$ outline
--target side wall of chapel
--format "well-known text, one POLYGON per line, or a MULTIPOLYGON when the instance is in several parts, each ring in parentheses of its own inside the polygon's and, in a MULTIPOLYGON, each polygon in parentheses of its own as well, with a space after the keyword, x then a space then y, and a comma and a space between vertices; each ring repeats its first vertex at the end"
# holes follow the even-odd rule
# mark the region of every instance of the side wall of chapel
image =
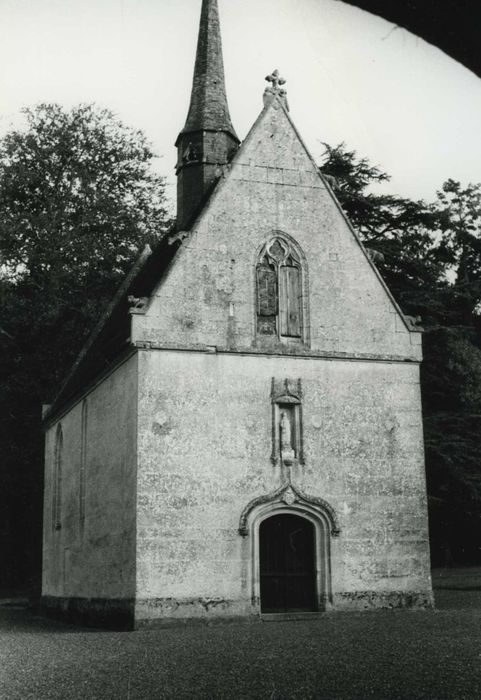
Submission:
POLYGON ((133 356, 118 367, 89 393, 49 427, 46 434, 44 507, 43 582, 42 591, 44 597, 55 599, 97 598, 110 600, 134 598, 135 592, 135 525, 137 418, 137 357, 133 356))

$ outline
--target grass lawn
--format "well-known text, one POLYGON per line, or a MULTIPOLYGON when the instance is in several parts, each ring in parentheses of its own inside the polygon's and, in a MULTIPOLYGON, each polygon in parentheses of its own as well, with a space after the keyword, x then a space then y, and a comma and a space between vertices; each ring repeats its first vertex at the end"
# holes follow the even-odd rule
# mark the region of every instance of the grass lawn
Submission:
POLYGON ((329 700, 376 698, 380 700, 403 699, 457 700, 481 698, 481 568, 435 570, 433 574, 437 611, 391 611, 327 614, 320 619, 288 622, 227 623, 219 625, 181 625, 167 629, 137 632, 115 632, 81 629, 44 619, 19 606, 0 606, 0 700, 88 699, 93 698, 131 699, 156 698, 264 698, 271 700, 293 698, 324 698, 329 700))

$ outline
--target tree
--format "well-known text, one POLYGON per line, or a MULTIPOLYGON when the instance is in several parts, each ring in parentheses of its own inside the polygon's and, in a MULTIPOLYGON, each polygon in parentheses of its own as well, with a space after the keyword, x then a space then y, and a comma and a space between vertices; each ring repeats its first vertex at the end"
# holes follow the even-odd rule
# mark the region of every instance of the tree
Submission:
POLYGON ((447 180, 433 203, 427 203, 379 193, 375 188, 389 180, 389 176, 341 144, 335 147, 325 144, 323 173, 328 175, 342 206, 367 247, 377 251, 376 265, 405 313, 421 316, 424 329, 423 340, 424 361, 421 370, 427 476, 433 561, 438 564, 454 560, 465 562, 481 561, 481 328, 481 185, 462 186, 459 182, 447 180))
POLYGON ((0 439, 2 482, 8 489, 2 488, 3 499, 0 508, 6 520, 0 530, 6 532, 12 555, 9 564, 2 566, 3 576, 10 571, 10 583, 27 576, 39 562, 42 457, 41 404, 50 401, 83 342, 128 269, 146 242, 155 244, 169 226, 163 179, 152 170, 153 153, 143 133, 124 126, 109 110, 82 104, 69 112, 54 104, 43 104, 25 111, 26 127, 6 134, 0 142, 0 439), (16 550, 22 553, 17 561, 13 561, 16 550))
POLYGON ((439 323, 425 334, 424 350, 425 360, 422 367, 422 380, 424 404, 428 488, 432 496, 430 518, 432 534, 432 552, 438 563, 456 561, 479 564, 481 557, 481 304, 481 184, 463 185, 451 179, 444 183, 433 206, 438 211, 440 223, 438 240, 449 263, 448 268, 449 283, 442 291, 443 313, 439 323))
POLYGON ((426 332, 423 345, 424 359, 421 370, 428 493, 430 497, 431 548, 434 561, 439 564, 456 562, 479 563, 481 559, 481 350, 472 341, 464 329, 455 327, 439 327, 426 332))
POLYGON ((443 184, 442 190, 437 193, 437 209, 439 213, 441 237, 442 242, 450 261, 453 280, 452 289, 452 313, 457 315, 457 322, 472 327, 473 317, 479 314, 481 299, 481 184, 469 184, 464 188, 460 182, 450 179, 443 184))
POLYGON ((396 299, 407 314, 424 316, 436 314, 437 302, 434 297, 444 275, 449 261, 445 253, 439 246, 434 235, 440 224, 439 212, 422 200, 412 200, 395 195, 376 192, 374 188, 389 181, 389 176, 364 158, 358 158, 356 152, 347 150, 343 143, 335 147, 324 144, 325 150, 322 172, 333 178, 335 192, 345 212, 367 248, 378 253, 376 264, 396 299))

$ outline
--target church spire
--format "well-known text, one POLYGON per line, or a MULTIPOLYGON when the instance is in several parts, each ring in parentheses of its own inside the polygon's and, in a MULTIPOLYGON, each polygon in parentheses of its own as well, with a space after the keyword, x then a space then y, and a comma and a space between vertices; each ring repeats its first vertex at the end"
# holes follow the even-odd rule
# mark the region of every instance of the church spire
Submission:
POLYGON ((185 228, 211 186, 219 177, 222 165, 226 164, 239 144, 239 140, 231 123, 226 96, 219 17, 217 0, 202 0, 202 5, 190 106, 186 122, 176 141, 178 156, 176 171, 178 176, 177 199, 177 228, 185 228))
POLYGON ((183 133, 203 129, 209 129, 220 130, 228 132, 237 140, 236 135, 230 119, 225 88, 222 48, 217 0, 203 0, 202 6, 190 106, 183 133))

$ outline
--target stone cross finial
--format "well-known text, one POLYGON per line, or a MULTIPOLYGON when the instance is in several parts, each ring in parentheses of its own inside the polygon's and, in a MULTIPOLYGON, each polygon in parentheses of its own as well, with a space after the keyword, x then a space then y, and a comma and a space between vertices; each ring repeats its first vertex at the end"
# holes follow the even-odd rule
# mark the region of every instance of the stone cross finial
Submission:
POLYGON ((279 71, 276 69, 271 74, 267 75, 265 79, 270 85, 265 89, 263 99, 266 107, 276 96, 280 98, 286 109, 289 109, 286 97, 286 90, 280 87, 286 83, 285 79, 279 75, 279 71))
POLYGON ((275 69, 272 73, 266 76, 265 80, 272 83, 272 88, 276 90, 285 94, 285 90, 279 90, 279 86, 283 85, 287 82, 284 78, 280 77, 278 69, 275 69))

